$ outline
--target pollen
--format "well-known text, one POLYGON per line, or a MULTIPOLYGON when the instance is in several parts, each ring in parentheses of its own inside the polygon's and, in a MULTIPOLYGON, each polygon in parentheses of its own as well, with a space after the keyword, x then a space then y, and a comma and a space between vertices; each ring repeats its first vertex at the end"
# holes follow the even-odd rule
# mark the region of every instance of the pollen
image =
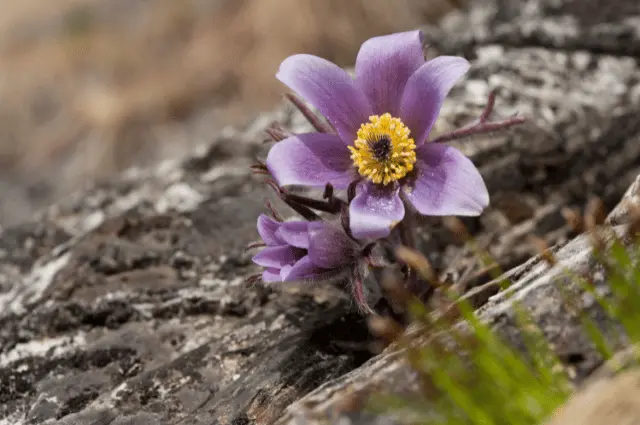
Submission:
POLYGON ((357 137, 353 146, 349 146, 351 153, 351 158, 360 175, 374 183, 386 185, 402 178, 412 171, 416 162, 415 143, 410 136, 410 131, 400 119, 392 117, 388 112, 380 116, 374 115, 369 117, 370 122, 362 124, 357 133, 357 137))

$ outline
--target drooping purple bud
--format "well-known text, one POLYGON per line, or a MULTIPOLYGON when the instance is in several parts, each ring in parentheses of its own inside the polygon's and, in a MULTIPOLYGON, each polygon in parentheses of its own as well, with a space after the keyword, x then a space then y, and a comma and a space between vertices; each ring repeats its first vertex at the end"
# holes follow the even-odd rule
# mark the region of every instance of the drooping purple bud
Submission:
POLYGON ((348 264, 353 263, 356 255, 356 246, 353 241, 347 236, 342 228, 324 223, 312 223, 310 231, 310 241, 308 249, 308 254, 313 263, 324 268, 333 268, 348 264))
POLYGON ((358 245, 344 233, 342 228, 331 223, 322 221, 292 221, 278 222, 263 214, 258 219, 257 227, 260 235, 267 246, 252 258, 253 262, 265 268, 262 277, 265 282, 304 280, 317 280, 338 274, 348 268, 352 268, 356 260, 358 249, 358 245))

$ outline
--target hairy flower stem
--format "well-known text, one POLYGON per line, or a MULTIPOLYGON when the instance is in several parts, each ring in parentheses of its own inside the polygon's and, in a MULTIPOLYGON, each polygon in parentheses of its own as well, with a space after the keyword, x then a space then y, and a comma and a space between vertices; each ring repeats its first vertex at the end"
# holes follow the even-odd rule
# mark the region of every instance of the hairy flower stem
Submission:
POLYGON ((345 204, 341 209, 340 215, 340 219, 341 225, 344 231, 352 240, 356 241, 351 231, 350 224, 350 218, 349 209, 348 205, 345 204))
POLYGON ((302 217, 306 220, 311 221, 319 221, 321 217, 309 208, 294 201, 289 200, 284 198, 282 198, 285 203, 302 217))
POLYGON ((364 285, 362 276, 357 266, 352 269, 352 281, 351 285, 352 295, 355 302, 360 312, 368 314, 376 314, 368 304, 364 292, 364 285))
POLYGON ((258 175, 270 175, 269 171, 266 165, 263 161, 260 160, 256 160, 256 163, 252 164, 249 168, 251 169, 253 174, 258 175))
MULTIPOLYGON (((416 243, 413 232, 415 231, 415 217, 413 213, 409 211, 407 211, 403 220, 397 227, 401 243, 408 248, 415 250, 416 248, 416 243)), ((418 295, 418 277, 416 272, 412 267, 407 267, 407 273, 405 283, 405 287, 412 293, 418 295)))
POLYGON ((264 199, 264 202, 266 207, 269 211, 273 219, 278 222, 282 222, 284 220, 283 219, 275 209, 271 203, 268 199, 264 199))
POLYGON ((252 285, 256 284, 262 281, 262 273, 257 273, 249 276, 244 280, 245 284, 252 285))
POLYGON ((521 124, 525 122, 527 118, 515 116, 504 120, 492 122, 488 121, 489 118, 493 111, 495 103, 496 92, 492 91, 489 95, 485 108, 476 122, 465 127, 458 129, 446 134, 442 135, 431 141, 428 143, 441 143, 472 136, 489 133, 500 130, 506 129, 515 125, 521 124))
POLYGON ((374 250, 376 247, 384 249, 388 249, 389 242, 383 239, 369 244, 364 247, 361 252, 361 257, 364 261, 369 267, 381 269, 391 266, 393 263, 386 258, 383 253, 374 254, 374 250))
POLYGON ((266 245, 264 242, 260 241, 258 242, 253 242, 246 245, 245 250, 246 251, 248 251, 255 248, 259 248, 266 247, 266 245))
POLYGON ((306 206, 288 198, 288 197, 283 194, 283 189, 278 186, 275 182, 268 180, 267 184, 272 187, 280 199, 284 201, 287 205, 299 214, 304 218, 309 221, 316 221, 321 219, 316 213, 306 206))
POLYGON ((303 115, 313 126, 318 132, 325 133, 337 133, 330 124, 320 119, 302 100, 293 94, 288 93, 284 95, 303 115))
POLYGON ((278 142, 283 140, 293 135, 291 132, 283 128, 281 124, 277 122, 273 122, 265 131, 270 138, 264 141, 267 142, 273 141, 278 142))
POLYGON ((331 198, 326 201, 322 201, 290 193, 288 190, 277 185, 276 181, 268 180, 267 184, 271 186, 276 193, 285 203, 299 212, 298 209, 305 209, 303 216, 308 215, 312 217, 309 213, 314 214, 311 210, 312 209, 329 213, 334 214, 340 213, 343 203, 340 199, 332 196, 331 198))

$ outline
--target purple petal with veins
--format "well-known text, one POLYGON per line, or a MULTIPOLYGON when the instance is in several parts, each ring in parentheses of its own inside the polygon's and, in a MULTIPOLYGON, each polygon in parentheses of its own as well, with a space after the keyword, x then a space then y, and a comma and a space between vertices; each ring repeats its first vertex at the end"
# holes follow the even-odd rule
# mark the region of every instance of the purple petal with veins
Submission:
POLYGON ((347 145, 354 140, 358 129, 362 122, 366 121, 373 111, 364 93, 358 88, 353 80, 346 71, 334 64, 324 59, 309 54, 298 54, 289 57, 282 62, 276 76, 281 81, 320 111, 336 129, 347 145))
POLYGON ((399 115, 401 96, 410 77, 425 62, 422 45, 422 32, 416 30, 371 38, 363 43, 358 53, 355 65, 356 84, 367 96, 372 106, 374 114, 389 113, 394 116, 399 115))
POLYGON ((306 254, 305 250, 286 245, 282 245, 284 246, 270 247, 265 248, 252 258, 253 262, 264 267, 275 268, 281 268, 288 264, 292 264, 306 254))
POLYGON ((466 59, 459 57, 441 56, 428 61, 417 70, 408 80, 402 96, 399 116, 409 128, 417 146, 419 146, 425 142, 431 129, 437 118, 445 98, 453 86, 461 76, 465 74, 469 68, 469 63, 466 59))
POLYGON ((335 269, 352 262, 356 253, 356 244, 345 234, 343 230, 331 225, 325 225, 319 230, 311 232, 310 241, 308 249, 308 255, 310 259, 316 266, 327 269, 335 269))
POLYGON ((270 149, 266 162, 268 168, 272 176, 280 186, 295 185, 303 185, 313 187, 323 187, 329 182, 337 189, 346 188, 355 175, 349 151, 344 143, 336 135, 320 133, 307 133, 290 137, 277 143, 270 149))
POLYGON ((368 182, 359 184, 359 192, 350 204, 350 228, 355 238, 362 239, 375 239, 385 237, 389 235, 393 227, 403 219, 405 212, 404 206, 399 196, 399 186, 391 184, 387 186, 378 185, 368 182))
POLYGON ((440 216, 456 215, 463 216, 478 216, 489 203, 489 195, 481 175, 472 162, 457 149, 443 144, 434 143, 424 145, 417 150, 417 161, 415 170, 404 186, 403 190, 408 201, 423 215, 440 216))

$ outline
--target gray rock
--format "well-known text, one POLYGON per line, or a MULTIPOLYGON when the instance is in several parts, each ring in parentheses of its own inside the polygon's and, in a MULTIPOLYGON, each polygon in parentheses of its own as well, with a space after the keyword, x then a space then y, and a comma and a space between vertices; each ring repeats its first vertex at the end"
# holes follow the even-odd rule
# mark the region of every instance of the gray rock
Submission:
POLYGON ((636 369, 624 373, 618 376, 609 379, 599 380, 574 396, 569 402, 555 413, 548 425, 596 425, 607 423, 622 425, 631 425, 640 422, 639 390, 640 386, 640 372, 636 369))
MULTIPOLYGON (((393 348, 374 356, 365 320, 355 312, 348 297, 336 286, 244 285, 245 278, 257 271, 243 245, 257 238, 255 221, 269 192, 246 168, 256 156, 265 156, 260 130, 274 116, 299 132, 305 125, 290 108, 282 108, 240 128, 222 132, 213 143, 183 162, 167 162, 150 169, 136 169, 62 200, 21 227, 4 229, 0 238, 0 424, 131 424, 238 424, 309 423, 316 414, 333 417, 336 423, 389 423, 388 418, 373 418, 359 411, 339 413, 347 394, 383 381, 389 390, 412 391, 416 378, 393 348)), ((457 143, 479 166, 492 195, 492 205, 482 217, 464 220, 469 229, 508 272, 516 297, 529 307, 567 366, 575 369, 577 380, 586 377, 601 361, 559 298, 559 284, 575 292, 562 273, 533 255, 526 236, 536 234, 552 245, 560 262, 576 271, 592 273, 599 288, 606 292, 606 279, 590 258, 588 238, 574 235, 560 213, 563 206, 580 207, 594 194, 612 209, 640 172, 640 71, 636 55, 640 42, 632 24, 640 18, 637 2, 617 0, 617 8, 587 16, 572 2, 523 1, 515 2, 475 1, 467 15, 452 17, 443 27, 427 30, 435 51, 464 54, 474 61, 468 78, 454 89, 442 112, 438 133, 478 116, 490 89, 498 90, 497 115, 520 113, 531 117, 530 123, 515 130, 457 143), (613 42, 626 34, 625 45, 613 42)), ((440 273, 453 279, 474 271, 474 257, 448 234, 440 219, 424 219, 417 230, 423 248, 440 273)), ((477 298, 480 315, 516 344, 520 343, 507 296, 490 289, 477 298)), ((580 301, 605 330, 613 326, 588 298, 580 301)), ((479 273, 467 286, 492 288, 489 277, 479 273)), ((624 231, 624 217, 616 228, 624 231)))

